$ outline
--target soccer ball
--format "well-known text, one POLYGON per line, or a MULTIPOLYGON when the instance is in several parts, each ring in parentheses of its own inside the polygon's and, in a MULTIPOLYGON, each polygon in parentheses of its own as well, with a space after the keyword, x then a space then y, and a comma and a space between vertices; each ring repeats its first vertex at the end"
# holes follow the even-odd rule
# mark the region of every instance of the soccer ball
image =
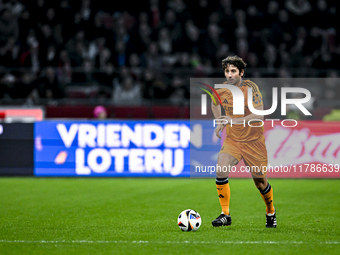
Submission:
POLYGON ((201 225, 201 217, 199 213, 194 210, 190 209, 186 209, 179 214, 178 219, 178 225, 181 230, 186 232, 189 231, 194 231, 198 230, 201 225))

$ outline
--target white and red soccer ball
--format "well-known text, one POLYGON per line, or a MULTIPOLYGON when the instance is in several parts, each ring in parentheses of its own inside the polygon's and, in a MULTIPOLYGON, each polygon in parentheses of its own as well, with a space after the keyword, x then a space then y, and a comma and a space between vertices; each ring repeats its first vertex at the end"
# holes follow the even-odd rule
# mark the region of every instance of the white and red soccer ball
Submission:
POLYGON ((178 219, 178 225, 181 230, 186 232, 189 231, 194 231, 198 230, 201 225, 201 217, 199 213, 194 210, 190 209, 186 209, 179 214, 178 219))

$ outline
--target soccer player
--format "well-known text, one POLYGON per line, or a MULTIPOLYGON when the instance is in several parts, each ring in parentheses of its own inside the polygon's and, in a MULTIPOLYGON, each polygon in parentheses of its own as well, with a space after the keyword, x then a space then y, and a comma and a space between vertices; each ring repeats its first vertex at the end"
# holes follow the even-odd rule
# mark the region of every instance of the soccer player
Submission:
POLYGON ((251 113, 248 107, 248 97, 252 97, 252 102, 255 109, 259 110, 263 110, 263 103, 262 96, 258 87, 255 83, 249 80, 242 80, 245 71, 246 65, 243 59, 237 56, 230 56, 222 61, 222 68, 229 85, 233 85, 241 89, 245 98, 244 115, 233 115, 233 97, 229 89, 224 88, 217 91, 221 99, 222 105, 215 99, 216 105, 212 101, 212 110, 214 117, 228 122, 228 124, 218 124, 215 130, 217 137, 221 138, 220 133, 226 130, 226 138, 219 153, 218 158, 216 176, 216 186, 220 204, 222 208, 222 214, 211 222, 214 227, 231 225, 231 218, 229 209, 230 193, 229 181, 228 179, 229 171, 225 171, 231 168, 243 159, 245 163, 250 169, 254 183, 260 192, 261 196, 265 203, 266 207, 266 228, 274 228, 277 226, 275 209, 273 205, 273 189, 268 182, 266 175, 266 171, 263 171, 263 166, 267 167, 267 153, 262 125, 263 115, 258 115, 251 113), (226 115, 221 117, 221 106, 224 108, 226 115), (252 94, 248 95, 248 90, 249 86, 252 90, 252 94), (254 119, 250 126, 247 122, 254 119), (232 120, 232 126, 229 124, 232 120))

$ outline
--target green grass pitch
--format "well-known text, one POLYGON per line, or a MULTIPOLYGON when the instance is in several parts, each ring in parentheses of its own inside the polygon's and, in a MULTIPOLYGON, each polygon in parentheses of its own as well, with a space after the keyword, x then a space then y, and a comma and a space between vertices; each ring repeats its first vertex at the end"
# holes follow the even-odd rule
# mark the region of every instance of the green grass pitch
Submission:
POLYGON ((231 213, 233 222, 230 227, 213 228, 210 223, 221 211, 218 200, 214 179, 150 178, 0 178, 0 254, 225 254, 340 254, 340 180, 308 179, 270 179, 274 192, 274 203, 277 211, 278 229, 265 229, 265 205, 251 179, 230 179, 231 195, 231 213), (177 226, 177 216, 183 210, 188 208, 196 210, 202 215, 202 227, 196 232, 182 232, 177 226))

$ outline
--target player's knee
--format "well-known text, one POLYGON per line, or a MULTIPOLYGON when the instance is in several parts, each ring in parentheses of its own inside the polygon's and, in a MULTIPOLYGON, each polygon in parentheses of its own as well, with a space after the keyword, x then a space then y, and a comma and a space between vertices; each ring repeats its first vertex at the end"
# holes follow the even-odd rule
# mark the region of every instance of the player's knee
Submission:
POLYGON ((216 177, 219 178, 227 178, 229 174, 231 168, 239 162, 232 156, 226 153, 220 153, 218 157, 218 161, 216 169, 216 177))
POLYGON ((228 178, 229 172, 230 171, 223 171, 221 167, 221 170, 217 170, 216 173, 216 177, 219 178, 228 178))
POLYGON ((268 183, 266 178, 255 178, 253 179, 256 187, 260 190, 264 190, 266 188, 268 183))
POLYGON ((230 166, 222 163, 220 162, 219 162, 216 167, 216 177, 219 178, 227 178, 229 174, 230 171, 229 170, 230 166))
POLYGON ((230 165, 231 167, 237 164, 238 162, 238 160, 232 156, 226 153, 220 153, 218 157, 218 165, 223 166, 228 166, 230 165))
POLYGON ((255 186, 258 188, 256 189, 263 190, 265 188, 264 183, 255 183, 255 186))

